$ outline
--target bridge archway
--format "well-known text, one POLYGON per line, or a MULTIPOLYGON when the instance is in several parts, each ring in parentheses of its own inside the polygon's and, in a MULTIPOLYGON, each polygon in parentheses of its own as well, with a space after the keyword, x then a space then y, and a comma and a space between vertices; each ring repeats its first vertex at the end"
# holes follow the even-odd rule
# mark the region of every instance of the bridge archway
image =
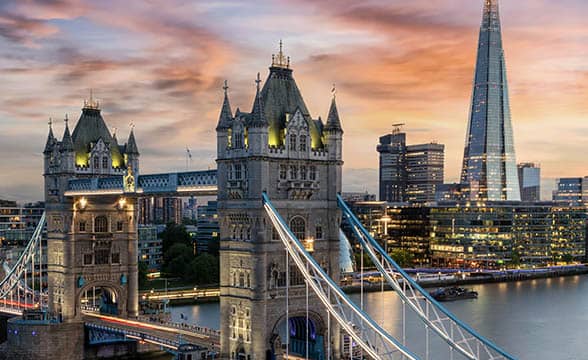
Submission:
POLYGON ((321 315, 314 311, 309 311, 308 316, 308 328, 307 325, 306 311, 298 311, 289 314, 288 319, 288 326, 286 326, 286 315, 282 316, 273 327, 270 346, 272 354, 271 359, 282 358, 286 352, 285 344, 288 337, 290 345, 287 352, 292 356, 298 356, 306 359, 306 340, 308 335, 309 346, 308 347, 308 359, 321 360, 325 360, 326 336, 326 329, 321 315), (285 336, 288 329, 289 337, 285 336))
POLYGON ((93 282, 83 285, 80 289, 77 296, 76 303, 77 310, 80 315, 83 311, 101 314, 116 316, 120 315, 125 316, 126 314, 126 301, 124 295, 123 289, 117 285, 107 282, 93 282))

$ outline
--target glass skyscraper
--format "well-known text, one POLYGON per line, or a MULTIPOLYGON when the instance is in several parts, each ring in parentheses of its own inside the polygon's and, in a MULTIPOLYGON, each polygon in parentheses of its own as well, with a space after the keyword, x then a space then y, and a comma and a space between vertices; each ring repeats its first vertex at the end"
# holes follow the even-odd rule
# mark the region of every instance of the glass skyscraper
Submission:
POLYGON ((485 0, 482 24, 480 29, 477 59, 467 136, 465 146, 461 183, 464 184, 469 199, 473 200, 510 201, 520 201, 520 193, 513 139, 504 54, 502 44, 501 29, 498 4, 498 0, 485 0))

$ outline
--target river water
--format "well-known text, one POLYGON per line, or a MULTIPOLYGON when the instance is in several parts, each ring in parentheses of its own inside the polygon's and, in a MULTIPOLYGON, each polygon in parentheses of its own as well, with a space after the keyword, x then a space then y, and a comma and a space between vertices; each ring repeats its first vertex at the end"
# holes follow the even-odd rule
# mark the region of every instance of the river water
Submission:
MULTIPOLYGON (((469 287, 479 292, 478 299, 457 301, 444 304, 459 318, 519 359, 540 360, 572 360, 588 359, 588 275, 494 284, 474 285, 469 287)), ((397 295, 390 291, 364 294, 364 306, 373 319, 398 339, 402 339, 402 307, 397 295)), ((197 305, 176 307, 172 308, 172 320, 177 321, 185 321, 217 329, 219 328, 219 306, 217 302, 197 305), (189 320, 181 320, 182 315, 189 320)), ((424 325, 414 317, 407 316, 405 333, 409 349, 424 359, 426 354, 424 325)), ((448 347, 431 335, 430 350, 430 359, 449 359, 448 347)), ((360 294, 349 295, 360 306, 360 294)))

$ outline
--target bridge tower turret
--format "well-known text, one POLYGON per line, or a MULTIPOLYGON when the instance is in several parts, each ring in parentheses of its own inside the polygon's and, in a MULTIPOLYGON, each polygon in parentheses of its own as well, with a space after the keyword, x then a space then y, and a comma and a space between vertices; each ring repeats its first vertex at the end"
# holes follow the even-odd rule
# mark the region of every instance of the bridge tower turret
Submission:
MULTIPOLYGON (((312 118, 293 77, 289 59, 283 55, 280 43, 280 52, 273 56, 268 77, 261 89, 259 75, 256 81, 257 89, 251 113, 237 111, 233 117, 223 117, 228 102, 226 95, 217 129, 218 202, 221 248, 221 358, 234 359, 252 359, 283 358, 288 337, 291 355, 300 350, 308 332, 310 340, 310 358, 326 355, 327 346, 331 349, 334 359, 339 356, 339 331, 332 323, 329 340, 325 312, 314 295, 310 293, 309 319, 310 325, 306 330, 306 291, 302 277, 291 260, 288 267, 284 247, 265 212, 261 201, 262 193, 266 192, 296 235, 335 281, 339 278, 339 228, 341 217, 335 196, 341 189, 341 148, 342 132, 338 116, 333 117, 332 128, 325 127, 321 120, 312 118), (286 336, 287 327, 294 336, 286 336), (290 282, 285 282, 288 273, 290 282)), ((332 105, 332 113, 337 114, 336 106, 332 105)))
POLYGON ((139 154, 132 129, 126 146, 120 146, 111 134, 102 118, 98 102, 91 99, 84 104, 80 117, 71 135, 66 117, 64 134, 61 141, 55 140, 51 126, 44 152, 44 171, 48 237, 47 246, 49 309, 51 313, 66 322, 74 322, 80 319, 83 310, 105 312, 122 316, 136 316, 138 312, 137 243, 135 199, 99 192, 91 196, 80 196, 68 190, 69 181, 76 179, 88 179, 89 183, 100 179, 122 184, 123 177, 138 170, 139 154))

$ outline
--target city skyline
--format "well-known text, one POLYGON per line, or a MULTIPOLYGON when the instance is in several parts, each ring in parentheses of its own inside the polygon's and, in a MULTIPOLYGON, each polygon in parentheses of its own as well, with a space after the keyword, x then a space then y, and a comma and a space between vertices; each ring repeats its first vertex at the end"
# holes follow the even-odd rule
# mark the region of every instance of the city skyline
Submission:
MULTIPOLYGON (((185 145, 194 153, 193 169, 214 166, 214 129, 222 100, 222 80, 229 79, 232 107, 250 108, 253 93, 255 73, 266 74, 279 39, 283 39, 301 90, 307 94, 309 111, 326 119, 332 82, 337 84, 340 114, 345 130, 345 190, 377 190, 377 137, 390 130, 392 122, 406 122, 411 142, 438 141, 447 145, 446 181, 458 181, 475 60, 481 1, 394 2, 386 6, 373 2, 357 6, 350 2, 300 2, 256 3, 255 7, 231 3, 200 5, 182 3, 164 8, 131 2, 112 14, 113 3, 91 4, 78 1, 57 1, 46 4, 37 1, 6 2, 0 5, 0 70, 4 78, 0 100, 0 150, 4 155, 0 161, 0 197, 21 200, 41 199, 41 163, 49 116, 54 117, 54 135, 62 137, 63 125, 59 123, 66 111, 75 124, 91 87, 102 104, 106 121, 118 127, 119 139, 128 136, 130 122, 135 123, 140 148, 148 161, 142 167, 147 172, 185 169, 185 145), (302 20, 318 24, 315 32, 294 26, 302 20), (366 55, 357 59, 359 51, 366 55)), ((509 80, 517 161, 540 161, 544 177, 584 176, 585 161, 580 156, 586 110, 581 107, 586 88, 582 81, 588 74, 584 60, 587 54, 582 14, 588 7, 584 2, 567 0, 556 5, 545 1, 500 2, 509 80), (537 142, 537 133, 561 134, 537 142)))

